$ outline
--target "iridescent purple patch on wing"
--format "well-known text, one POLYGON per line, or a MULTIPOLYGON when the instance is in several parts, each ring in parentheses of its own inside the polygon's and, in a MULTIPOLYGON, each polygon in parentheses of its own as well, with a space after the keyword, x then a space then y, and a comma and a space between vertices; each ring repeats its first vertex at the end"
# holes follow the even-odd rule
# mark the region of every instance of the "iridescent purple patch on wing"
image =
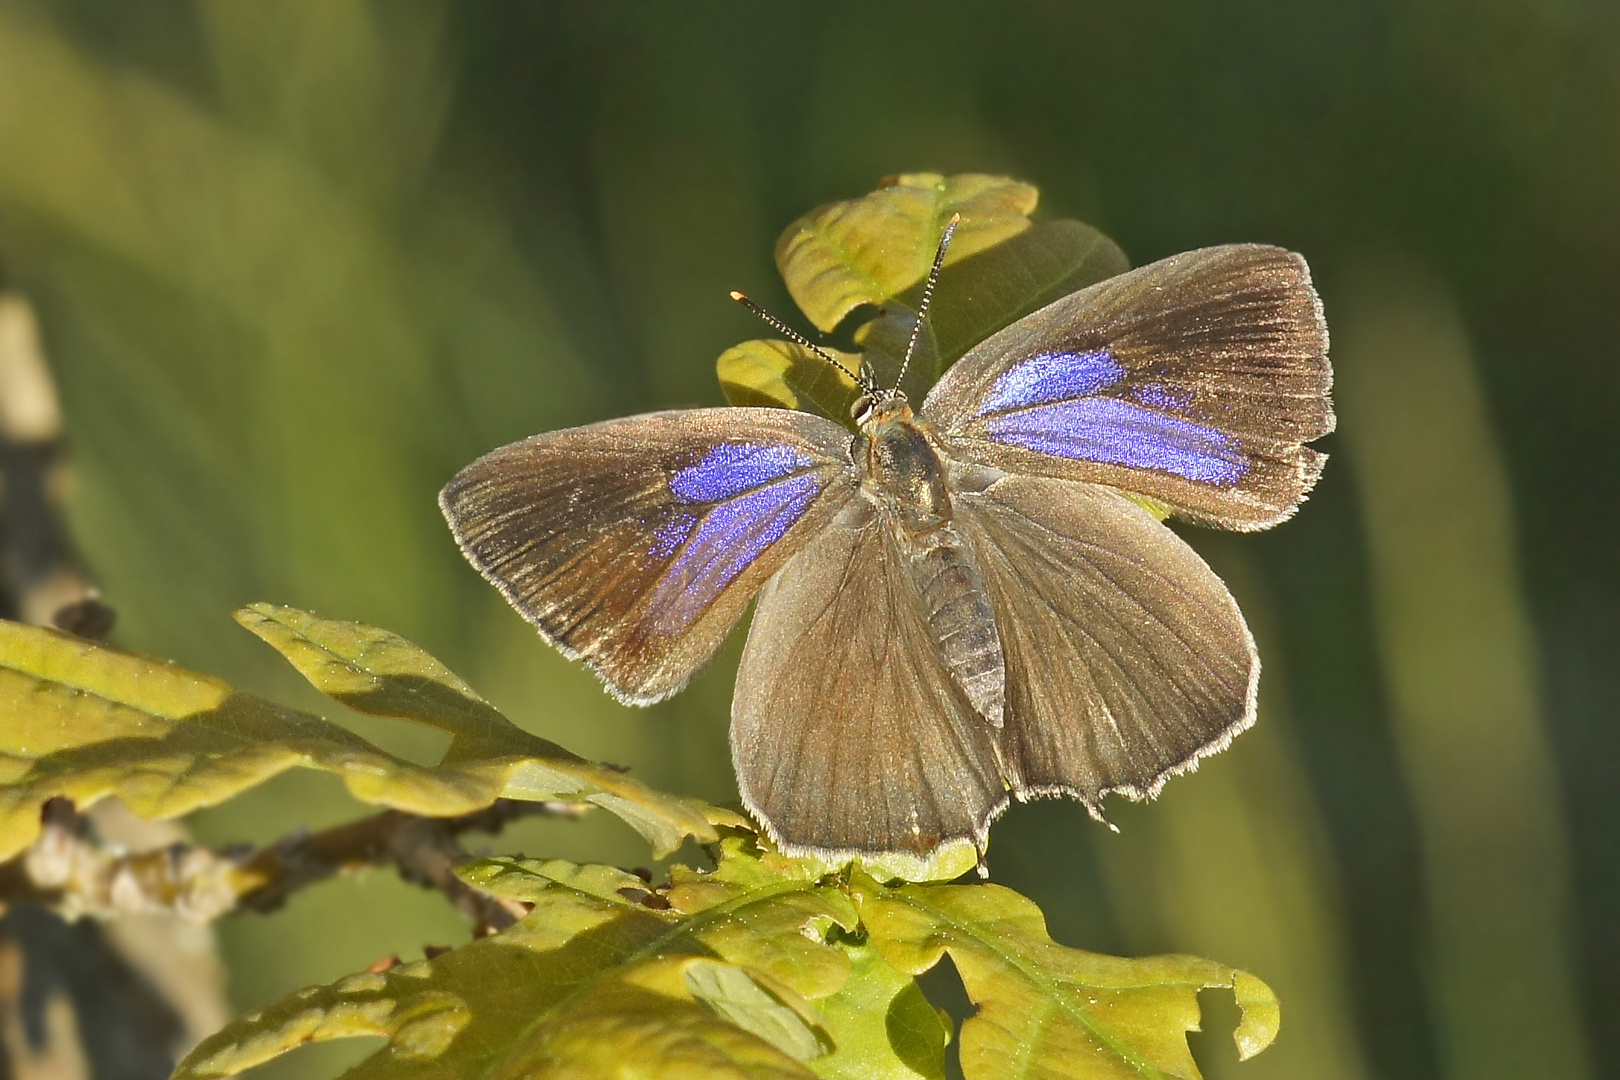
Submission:
POLYGON ((823 479, 815 475, 802 475, 767 484, 710 508, 686 543, 683 552, 658 584, 649 600, 652 627, 660 633, 675 634, 689 626, 740 574, 772 544, 780 540, 811 506, 822 489, 823 479))
POLYGON ((1166 472, 1198 482, 1216 485, 1235 484, 1249 469, 1240 442, 1212 427, 1170 417, 1110 398, 1089 398, 1062 402, 992 418, 985 425, 992 440, 1059 457, 1166 472))
POLYGON ((813 459, 798 447, 780 444, 726 443, 711 448, 701 460, 676 472, 669 480, 670 491, 681 501, 691 503, 716 502, 731 498, 814 464, 813 459))
POLYGON ((1183 410, 1191 407, 1197 398, 1192 390, 1156 384, 1147 384, 1132 388, 1128 393, 1131 398, 1143 405, 1160 410, 1183 410))
POLYGON ((680 512, 663 523, 653 532, 654 541, 649 551, 650 557, 661 560, 668 557, 674 553, 692 532, 697 523, 696 515, 684 512, 680 512))
POLYGON ((1095 393, 1120 380, 1127 373, 1105 349, 1091 352, 1049 352, 1038 354, 1013 366, 997 378, 979 409, 979 416, 1010 409, 1016 409, 1085 396, 1095 393))

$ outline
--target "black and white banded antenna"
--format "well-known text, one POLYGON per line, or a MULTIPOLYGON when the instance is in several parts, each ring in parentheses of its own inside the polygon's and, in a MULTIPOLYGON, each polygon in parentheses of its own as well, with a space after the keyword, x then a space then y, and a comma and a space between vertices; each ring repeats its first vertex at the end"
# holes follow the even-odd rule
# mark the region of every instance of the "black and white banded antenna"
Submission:
POLYGON ((960 213, 953 215, 944 228, 934 260, 926 282, 921 302, 900 370, 894 385, 894 390, 898 391, 917 347, 922 329, 950 242, 960 221, 960 213))
POLYGON ((777 332, 843 372, 860 385, 865 394, 874 394, 878 388, 863 371, 851 371, 833 355, 810 341, 807 337, 789 327, 740 291, 732 290, 729 295, 731 299, 746 307, 758 317, 777 332))

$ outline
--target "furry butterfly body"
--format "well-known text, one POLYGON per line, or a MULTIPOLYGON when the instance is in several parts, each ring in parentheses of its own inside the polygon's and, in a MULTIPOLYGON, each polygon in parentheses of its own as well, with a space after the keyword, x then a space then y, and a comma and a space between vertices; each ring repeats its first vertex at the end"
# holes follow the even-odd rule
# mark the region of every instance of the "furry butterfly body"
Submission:
POLYGON ((742 799, 785 851, 828 856, 904 852, 924 857, 956 842, 983 846, 989 824, 1013 798, 1072 795, 1098 816, 1109 792, 1143 799, 1253 723, 1258 656, 1235 601, 1204 561, 1142 505, 1142 498, 1204 525, 1260 530, 1289 517, 1315 482, 1324 459, 1304 444, 1332 429, 1325 325, 1302 258, 1277 248, 1243 244, 1180 254, 1076 292, 990 336, 948 371, 915 413, 898 392, 865 401, 857 435, 824 417, 778 409, 720 408, 657 413, 536 436, 494 451, 457 474, 440 499, 465 555, 557 648, 587 663, 622 700, 643 704, 673 694, 710 658, 751 599, 759 598, 734 693, 732 745, 742 799))

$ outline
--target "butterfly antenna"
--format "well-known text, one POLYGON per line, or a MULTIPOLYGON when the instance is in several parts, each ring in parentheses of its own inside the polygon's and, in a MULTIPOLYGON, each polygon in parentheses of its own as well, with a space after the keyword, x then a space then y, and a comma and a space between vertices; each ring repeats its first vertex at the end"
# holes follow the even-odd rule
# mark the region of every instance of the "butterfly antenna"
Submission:
POLYGON ((953 215, 943 231, 933 264, 927 279, 917 316, 899 374, 895 381, 895 390, 901 385, 916 349, 948 247, 960 220, 960 213, 953 215))
POLYGON ((734 290, 729 293, 731 299, 744 306, 776 331, 843 372, 859 384, 868 394, 876 389, 861 372, 851 371, 835 357, 772 315, 743 293, 734 290))

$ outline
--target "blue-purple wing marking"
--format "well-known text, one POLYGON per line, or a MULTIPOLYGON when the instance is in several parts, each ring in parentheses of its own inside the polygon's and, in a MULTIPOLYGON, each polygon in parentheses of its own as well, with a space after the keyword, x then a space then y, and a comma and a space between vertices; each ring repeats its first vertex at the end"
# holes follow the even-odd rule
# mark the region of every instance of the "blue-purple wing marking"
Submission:
POLYGON ((441 506, 467 558, 565 655, 586 661, 622 700, 643 704, 670 695, 710 658, 757 589, 852 498, 858 483, 847 430, 819 416, 773 409, 709 409, 652 414, 541 435, 497 450, 464 469, 441 493, 441 506))
POLYGON ((796 446, 777 444, 744 443, 723 443, 713 447, 697 462, 679 470, 669 479, 669 488, 676 498, 685 503, 713 502, 738 496, 792 473, 809 469, 816 464, 814 459, 796 446))
POLYGON ((1082 353, 1053 351, 1040 353, 1009 368, 995 379, 979 410, 981 416, 1003 411, 1063 401, 1093 394, 1117 383, 1126 377, 1127 371, 1114 360, 1106 350, 1082 353))
POLYGON ((1166 472, 1205 484, 1235 484, 1249 468, 1238 440, 1211 426, 1164 414, 1191 404, 1194 395, 1151 384, 1126 387, 1134 402, 1096 395, 1127 380, 1127 371, 1105 351, 1085 353, 1042 353, 1007 370, 993 385, 977 415, 990 439, 1056 457, 1166 472))
POLYGON ((942 378, 920 410, 961 459, 1015 473, 1096 482, 1146 495, 1195 520, 1237 529, 1264 528, 1291 515, 1318 477, 1325 457, 1303 444, 1333 430, 1325 323, 1303 259, 1279 248, 1236 244, 1185 253, 1083 289, 1013 324, 974 348, 942 378))
POLYGON ((677 555, 648 601, 654 628, 664 633, 679 633, 770 546, 778 542, 808 510, 825 487, 825 478, 813 473, 817 461, 794 446, 729 443, 711 448, 699 461, 674 473, 667 485, 682 508, 656 531, 650 553, 657 557, 677 555))

